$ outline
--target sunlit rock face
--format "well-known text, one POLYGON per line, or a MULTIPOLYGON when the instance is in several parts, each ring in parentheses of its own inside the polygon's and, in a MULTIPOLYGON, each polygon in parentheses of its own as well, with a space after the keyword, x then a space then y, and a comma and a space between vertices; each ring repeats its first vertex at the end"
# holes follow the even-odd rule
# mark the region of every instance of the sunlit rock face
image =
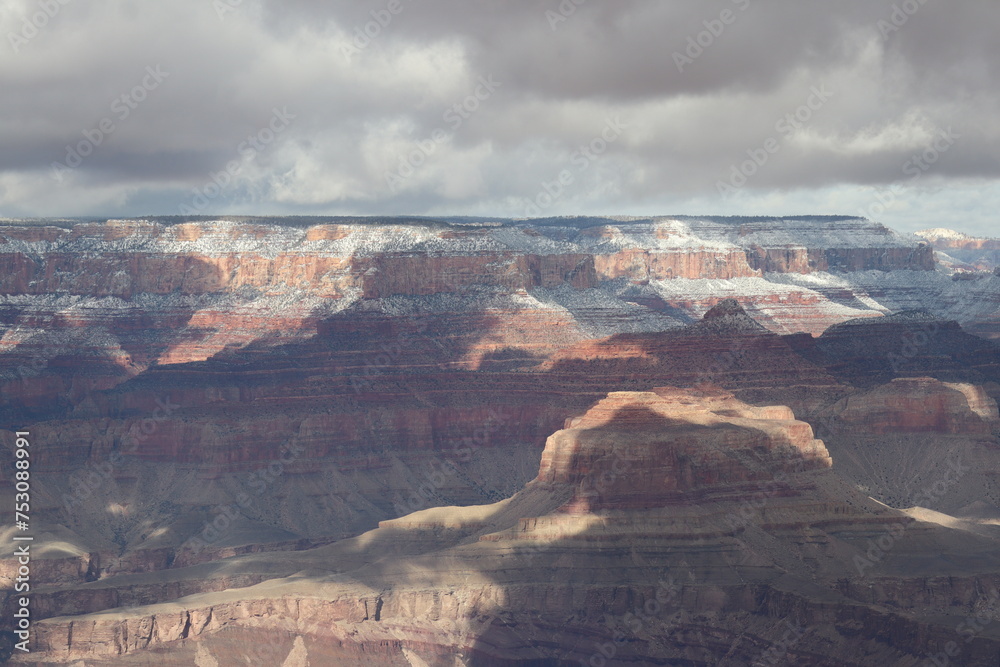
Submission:
MULTIPOLYGON (((773 654, 805 665, 817 655, 836 665, 911 665, 954 635, 954 617, 983 605, 982 588, 1000 584, 997 538, 922 521, 869 499, 834 476, 826 448, 787 406, 751 406, 715 386, 692 390, 667 387, 645 392, 615 392, 594 404, 549 438, 537 476, 512 497, 492 505, 430 508, 392 520, 355 539, 294 551, 238 555, 213 564, 48 588, 38 593, 34 664, 140 664, 154 656, 162 664, 464 664, 587 664, 594 655, 635 663, 751 664, 773 654)), ((1000 640, 985 632, 963 647, 964 665, 988 665, 1000 647, 1000 640)))
POLYGON ((697 394, 673 389, 659 389, 647 393, 615 392, 581 416, 568 421, 565 429, 548 438, 537 481, 544 483, 598 483, 603 475, 614 477, 594 502, 582 496, 571 502, 570 511, 589 511, 599 509, 640 509, 727 499, 737 499, 763 481, 772 479, 776 473, 829 467, 829 457, 821 442, 814 439, 809 424, 795 420, 791 409, 781 406, 754 408, 736 400, 729 394, 708 389, 697 394), (628 474, 614 474, 608 464, 628 470, 628 474))
POLYGON ((36 519, 86 535, 75 553, 61 565, 68 572, 120 572, 147 562, 189 564, 210 554, 277 548, 352 536, 384 521, 424 507, 483 503, 509 496, 535 475, 546 437, 611 389, 717 383, 754 400, 790 400, 798 409, 843 396, 847 389, 824 370, 796 355, 780 337, 755 322, 736 302, 724 302, 699 322, 660 333, 621 334, 596 341, 582 340, 569 319, 555 319, 551 310, 511 307, 483 312, 465 309, 456 301, 452 311, 429 317, 402 310, 352 307, 326 320, 311 340, 272 348, 237 350, 204 362, 158 366, 111 390, 91 392, 65 415, 37 423, 47 436, 34 464, 47 501, 36 508, 36 519), (171 552, 196 538, 215 520, 235 525, 197 554, 171 552))
MULTIPOLYGON (((179 222, 169 219, 129 220, 57 225, 9 223, 0 228, 0 387, 21 397, 20 406, 0 397, 0 407, 15 416, 40 415, 94 389, 107 389, 154 366, 200 361, 234 349, 280 345, 312 337, 327 319, 356 304, 375 304, 391 313, 407 308, 428 314, 448 312, 460 298, 466 311, 508 309, 529 320, 528 309, 561 327, 562 338, 593 339, 626 332, 661 331, 695 320, 726 298, 737 298, 760 323, 779 334, 804 331, 817 335, 835 323, 918 305, 969 325, 989 328, 1000 305, 982 293, 986 285, 965 283, 954 289, 949 277, 935 271, 933 252, 927 244, 866 220, 854 218, 567 218, 525 221, 346 218, 337 220, 279 219, 179 222)), ((507 347, 534 346, 530 322, 521 341, 516 334, 503 342, 507 347)))
MULTIPOLYGON (((0 400, 2 426, 37 433, 34 518, 50 547, 39 560, 39 645, 54 661, 144 665, 159 647, 178 664, 280 664, 307 659, 324 664, 454 664, 517 664, 532 660, 590 660, 585 641, 615 641, 603 618, 657 598, 665 576, 690 582, 665 595, 684 604, 685 621, 658 621, 615 651, 634 660, 717 664, 742 634, 755 639, 732 654, 749 663, 767 648, 780 614, 804 609, 837 644, 842 664, 905 660, 904 636, 945 637, 930 609, 964 613, 993 569, 988 527, 951 541, 930 527, 908 528, 905 554, 963 562, 943 585, 940 566, 912 572, 889 557, 877 559, 860 580, 854 560, 886 532, 915 522, 892 509, 919 505, 985 522, 1000 502, 995 424, 1000 372, 998 348, 950 321, 989 322, 989 281, 952 281, 921 242, 858 219, 608 219, 507 222, 385 220, 119 221, 70 227, 0 226, 0 400), (946 496, 913 494, 944 478, 949 463, 967 471, 946 496), (889 637, 853 637, 873 623, 889 637), (248 638, 261 639, 269 653, 249 652, 248 638), (872 597, 871 572, 886 578, 872 597)), ((17 560, 2 552, 0 579, 17 572, 17 560)), ((11 475, 2 475, 0 489, 12 501, 11 475)), ((803 656, 828 650, 802 640, 803 656)))
POLYGON ((993 272, 1000 264, 1000 239, 976 237, 952 230, 939 228, 917 232, 917 236, 926 240, 937 252, 939 262, 951 269, 963 271, 993 272))
POLYGON ((874 433, 920 433, 925 432, 974 435, 989 434, 998 424, 997 402, 981 387, 970 384, 947 383, 931 378, 900 378, 867 392, 846 398, 831 409, 844 427, 864 427, 874 433))
POLYGON ((933 274, 934 261, 928 247, 867 220, 850 218, 780 219, 569 218, 520 222, 352 219, 316 224, 301 220, 205 221, 179 223, 154 219, 56 226, 7 224, 0 227, 0 309, 2 372, 17 375, 19 393, 44 397, 56 386, 64 394, 73 389, 66 368, 89 361, 98 386, 108 387, 153 365, 203 360, 226 349, 294 340, 313 335, 319 322, 356 301, 477 293, 483 304, 502 295, 522 295, 536 307, 565 312, 590 337, 637 330, 660 330, 696 318, 726 297, 741 298, 764 324, 778 332, 808 331, 818 334, 836 321, 898 309, 894 303, 881 304, 836 276, 866 276, 893 301, 902 281, 890 277, 900 272, 933 274), (55 381, 34 380, 46 374, 61 376, 55 381))

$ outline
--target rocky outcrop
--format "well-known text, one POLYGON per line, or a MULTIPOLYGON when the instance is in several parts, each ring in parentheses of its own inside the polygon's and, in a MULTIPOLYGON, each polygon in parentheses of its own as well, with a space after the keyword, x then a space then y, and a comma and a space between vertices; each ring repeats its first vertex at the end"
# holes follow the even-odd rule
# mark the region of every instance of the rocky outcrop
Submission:
POLYGON ((778 660, 807 664, 905 667, 961 639, 962 663, 974 667, 994 662, 1000 638, 990 631, 975 632, 967 643, 957 627, 965 616, 990 610, 1000 578, 996 539, 920 521, 870 500, 833 476, 825 446, 785 407, 753 407, 718 388, 693 391, 672 388, 611 394, 550 438, 537 477, 513 497, 492 505, 427 509, 386 523, 366 535, 304 551, 236 556, 220 567, 203 566, 77 585, 93 606, 114 605, 118 595, 142 605, 104 610, 74 608, 72 590, 40 591, 39 606, 49 618, 35 621, 34 664, 123 664, 161 651, 179 662, 281 664, 287 660, 383 664, 464 664, 591 663, 591 658, 643 663, 748 664, 778 660))
POLYGON ((894 507, 921 506, 948 513, 973 513, 982 517, 1000 513, 1000 486, 995 472, 998 468, 995 403, 1000 394, 1000 347, 965 332, 957 323, 941 321, 923 312, 906 312, 883 318, 852 321, 833 327, 821 337, 788 336, 783 339, 800 354, 856 389, 801 414, 815 429, 833 454, 835 472, 875 498, 894 507))
MULTIPOLYGON (((385 663, 452 658, 458 650, 474 661, 590 660, 582 639, 603 638, 639 664, 653 656, 713 665, 728 651, 748 663, 770 647, 783 613, 814 619, 821 633, 843 638, 839 665, 903 659, 903 637, 918 635, 927 647, 950 633, 930 611, 965 613, 972 592, 993 574, 988 529, 952 516, 971 537, 954 540, 868 499, 979 516, 997 504, 992 399, 1000 393, 997 348, 936 317, 912 313, 883 317, 882 301, 910 299, 942 279, 952 310, 973 298, 982 307, 968 318, 987 321, 991 301, 927 267, 927 253, 916 242, 862 220, 568 219, 511 223, 364 219, 319 221, 126 221, 62 227, 0 227, 0 260, 9 266, 0 312, 0 416, 9 428, 30 428, 44 444, 33 459, 33 522, 59 535, 67 550, 41 561, 37 608, 46 617, 38 638, 57 660, 138 661, 165 641, 180 661, 273 663, 240 653, 248 636, 274 638, 279 665, 295 650, 332 665, 377 654, 385 663), (624 643, 604 624, 603 611, 643 608, 670 573, 684 574, 676 609, 624 643), (975 563, 976 574, 956 567, 947 586, 931 578, 949 569, 934 566, 919 580, 869 546, 907 525, 899 554, 975 563), (883 447, 899 424, 912 431, 865 480, 841 465, 883 447), (932 495, 951 464, 970 485, 968 494, 932 495), (899 376, 942 386, 879 388, 899 376), (932 490, 919 504, 904 484, 932 490), (873 563, 859 582, 855 555, 873 563), (881 636, 858 630, 876 622, 887 629, 881 636), (692 651, 671 654, 664 636, 692 651), (874 595, 865 581, 885 576, 874 595), (885 432, 864 431, 868 419, 885 432)), ((0 459, 0 496, 10 498, 12 470, 0 459)), ((801 640, 799 661, 815 660, 826 648, 801 640)))
POLYGON ((746 400, 787 402, 797 410, 808 411, 827 404, 834 397, 841 398, 847 389, 824 369, 796 354, 788 342, 796 339, 774 335, 759 323, 736 300, 724 300, 707 312, 701 320, 685 327, 657 334, 622 334, 605 339, 584 342, 569 346, 550 356, 538 368, 553 376, 609 388, 632 387, 635 378, 642 378, 646 385, 667 384, 690 387, 707 383, 723 386, 746 400))
POLYGON ((833 454, 837 473, 882 502, 894 507, 905 508, 917 506, 959 516, 974 515, 979 519, 1000 515, 1000 487, 996 473, 1000 459, 997 454, 999 420, 996 402, 982 386, 969 383, 947 383, 931 378, 897 378, 887 384, 853 394, 816 413, 811 419, 833 454))
MULTIPOLYGON (((607 473, 608 461, 616 461, 629 472, 617 471, 597 498, 577 497, 570 503, 571 511, 584 512, 612 509, 650 509, 678 504, 694 504, 725 500, 738 502, 758 485, 793 470, 808 470, 829 467, 829 458, 822 443, 813 438, 810 425, 795 420, 791 410, 783 406, 753 408, 734 399, 729 393, 707 390, 696 393, 666 388, 647 393, 622 392, 613 393, 582 416, 568 421, 565 429, 548 438, 537 481, 552 484, 578 484, 598 473, 607 473)), ((775 493, 785 493, 788 489, 775 489, 775 493)))
POLYGON ((866 392, 847 397, 831 408, 831 415, 845 428, 864 428, 873 434, 906 433, 928 433, 978 435, 988 435, 1000 425, 997 403, 981 387, 970 384, 945 383, 931 378, 898 378, 887 384, 866 392))
MULTIPOLYGON (((691 387, 715 383, 756 404, 785 403, 819 429, 818 413, 856 391, 830 373, 842 373, 839 360, 821 354, 810 360, 797 353, 799 338, 777 336, 759 324, 735 301, 726 301, 708 313, 703 321, 661 333, 625 334, 582 343, 571 321, 553 309, 461 310, 434 317, 358 306, 321 322, 317 337, 282 347, 232 351, 205 362, 156 367, 111 391, 90 392, 68 417, 38 423, 47 443, 33 464, 49 500, 36 508, 37 521, 69 526, 95 540, 85 551, 143 550, 176 547, 199 535, 229 510, 244 528, 228 531, 210 547, 241 548, 266 540, 276 542, 348 537, 416 509, 438 505, 473 504, 505 498, 534 476, 547 436, 610 391, 668 385, 691 387), (171 528, 152 545, 149 524, 171 528), (123 508, 110 516, 104 508, 123 508), (254 501, 240 503, 241 493, 254 501)), ((963 355, 952 361, 950 381, 983 385, 968 364, 986 361, 965 339, 986 343, 956 330, 961 339, 947 344, 963 355)), ((874 365, 865 357, 855 360, 860 374, 874 365)), ((886 335, 861 348, 874 355, 886 335)), ((942 354, 932 350, 928 357, 939 362, 942 354)))
MULTIPOLYGON (((664 330, 698 318, 725 297, 738 297, 768 329, 781 333, 804 331, 816 334, 845 319, 881 315, 901 299, 912 280, 897 281, 900 274, 925 274, 923 281, 936 277, 926 246, 869 221, 855 218, 680 218, 561 219, 530 221, 383 219, 112 220, 105 223, 0 225, 0 423, 10 426, 66 408, 91 391, 106 389, 155 366, 199 361, 236 349, 273 347, 313 336, 324 320, 354 304, 384 303, 391 311, 399 300, 426 314, 444 315, 461 299, 476 301, 478 311, 509 308, 525 319, 527 310, 550 311, 544 317, 572 330, 577 338, 599 338, 618 333, 664 330), (846 285, 828 286, 834 276, 851 276, 846 285), (869 276, 862 290, 851 286, 855 276, 869 276), (17 405, 5 397, 15 394, 24 398, 17 405), (85 377, 73 371, 86 365, 85 377)), ((979 284, 935 296, 942 310, 971 310, 963 323, 988 336, 1000 305, 988 309, 979 284), (974 300, 955 295, 974 291, 974 300)), ((486 342, 475 364, 533 345, 531 334, 486 342)))
POLYGON ((1000 239, 975 237, 948 229, 937 228, 917 232, 917 236, 927 240, 932 247, 939 252, 940 261, 953 270, 993 272, 1000 264, 1000 239))
MULTIPOLYGON (((65 417, 36 424, 46 441, 33 463, 43 501, 34 509, 37 522, 68 526, 91 540, 84 550, 124 555, 179 546, 208 532, 210 548, 241 548, 260 543, 348 537, 425 506, 485 503, 509 496, 534 476, 547 436, 609 391, 664 385, 723 385, 748 401, 786 401, 807 412, 844 396, 849 390, 822 369, 796 355, 781 338, 757 323, 734 301, 721 304, 701 322, 664 333, 623 335, 581 343, 571 321, 548 309, 461 311, 438 317, 387 313, 380 309, 352 308, 322 322, 314 339, 273 349, 243 349, 198 363, 156 367, 110 391, 92 392, 65 417), (237 525, 215 536, 214 522, 237 525)), ((103 558, 102 573, 116 560, 103 558)), ((173 565, 191 562, 179 554, 173 565)))
POLYGON ((832 327, 817 338, 809 336, 786 336, 785 341, 801 355, 826 369, 840 379, 860 387, 870 387, 888 382, 897 377, 932 377, 948 382, 969 382, 986 385, 1000 381, 1000 348, 994 343, 969 334, 955 321, 942 320, 924 311, 905 311, 881 318, 867 318, 848 321, 832 327))

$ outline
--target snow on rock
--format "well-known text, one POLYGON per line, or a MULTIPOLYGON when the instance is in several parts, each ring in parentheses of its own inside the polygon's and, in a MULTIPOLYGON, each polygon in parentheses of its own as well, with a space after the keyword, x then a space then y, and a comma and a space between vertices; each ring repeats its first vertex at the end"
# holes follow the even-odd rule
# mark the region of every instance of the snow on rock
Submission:
POLYGON ((972 238, 968 235, 951 229, 941 228, 935 228, 915 232, 916 236, 923 238, 929 241, 946 240, 966 240, 972 238))
MULTIPOLYGON (((854 217, 764 217, 616 216, 506 220, 494 218, 266 218, 181 221, 171 218, 95 221, 0 221, 0 355, 11 356, 20 342, 43 330, 60 338, 47 346, 56 351, 80 342, 74 327, 103 332, 87 346, 120 356, 124 349, 137 367, 198 359, 259 340, 284 341, 315 335, 318 322, 358 303, 373 303, 391 317, 436 313, 551 311, 551 317, 565 317, 581 337, 665 330, 699 318, 724 299, 736 298, 752 317, 774 331, 818 333, 840 321, 916 307, 1000 333, 1000 277, 960 282, 937 270, 922 237, 899 234, 876 222, 854 217)), ((964 240, 964 235, 932 229, 934 237, 964 240)))

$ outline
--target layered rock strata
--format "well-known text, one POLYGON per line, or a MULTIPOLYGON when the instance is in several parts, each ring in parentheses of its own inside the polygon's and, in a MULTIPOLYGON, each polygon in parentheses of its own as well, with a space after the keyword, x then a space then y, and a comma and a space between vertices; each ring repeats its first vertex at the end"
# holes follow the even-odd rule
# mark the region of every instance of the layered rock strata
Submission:
MULTIPOLYGON (((478 292, 480 300, 524 297, 522 306, 551 311, 550 317, 567 319, 584 339, 637 330, 662 330, 699 317, 725 296, 745 297, 766 325, 782 333, 803 329, 817 334, 831 324, 852 317, 881 314, 885 308, 767 279, 769 275, 811 275, 823 272, 933 273, 933 257, 926 246, 869 221, 852 218, 773 219, 600 218, 523 221, 387 219, 132 220, 49 225, 8 223, 0 226, 0 390, 23 397, 17 405, 0 397, 0 419, 7 424, 41 416, 46 405, 117 384, 153 366, 203 360, 232 348, 279 344, 313 336, 320 321, 356 302, 424 298, 478 292)), ((423 304, 424 313, 438 313, 444 302, 423 304)))
POLYGON ((706 387, 700 391, 664 390, 613 393, 549 438, 537 477, 512 498, 493 505, 429 509, 389 522, 357 538, 301 552, 239 556, 211 568, 205 566, 75 586, 72 591, 40 591, 34 664, 137 664, 153 654, 161 664, 316 661, 380 664, 587 664, 594 656, 634 663, 749 664, 776 660, 823 665, 912 665, 960 640, 962 665, 991 665, 1000 646, 1000 635, 988 626, 966 641, 956 628, 968 614, 988 614, 1000 576, 996 537, 921 521, 868 499, 833 476, 826 447, 785 407, 751 407, 723 391, 706 387), (142 606, 115 608, 123 594, 142 606))

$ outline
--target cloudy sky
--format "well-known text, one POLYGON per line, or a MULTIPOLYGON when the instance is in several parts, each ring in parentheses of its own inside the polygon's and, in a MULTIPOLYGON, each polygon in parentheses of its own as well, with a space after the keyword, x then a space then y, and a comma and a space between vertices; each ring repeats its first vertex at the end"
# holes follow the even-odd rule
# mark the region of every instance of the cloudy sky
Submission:
POLYGON ((863 214, 905 231, 945 225, 972 233, 1000 235, 1000 40, 995 39, 1000 10, 995 0, 844 0, 837 2, 777 0, 283 0, 0 0, 0 216, 131 216, 153 214, 384 214, 524 216, 575 214, 863 214))

